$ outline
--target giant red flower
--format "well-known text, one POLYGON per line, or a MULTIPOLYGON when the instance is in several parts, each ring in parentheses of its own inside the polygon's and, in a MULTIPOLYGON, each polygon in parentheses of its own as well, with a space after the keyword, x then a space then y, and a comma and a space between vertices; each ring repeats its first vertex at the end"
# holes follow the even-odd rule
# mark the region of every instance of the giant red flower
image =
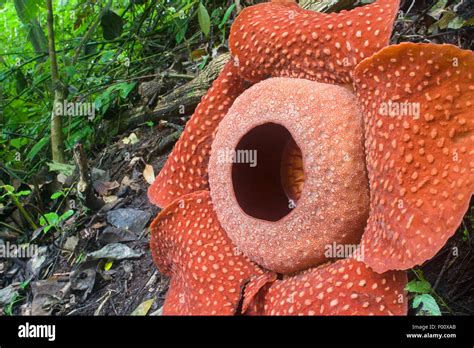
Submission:
POLYGON ((267 3, 248 8, 239 15, 231 30, 230 44, 233 57, 202 101, 149 192, 150 201, 165 207, 151 225, 151 248, 154 259, 161 272, 172 277, 163 314, 310 314, 367 315, 406 314, 407 306, 405 294, 406 270, 432 257, 455 231, 467 207, 474 185, 472 156, 474 146, 472 104, 474 92, 474 54, 449 45, 408 44, 386 47, 399 1, 380 1, 351 11, 328 15, 302 10, 294 3, 267 3), (327 253, 332 247, 356 245, 360 240, 362 253, 339 260, 337 255, 327 253))

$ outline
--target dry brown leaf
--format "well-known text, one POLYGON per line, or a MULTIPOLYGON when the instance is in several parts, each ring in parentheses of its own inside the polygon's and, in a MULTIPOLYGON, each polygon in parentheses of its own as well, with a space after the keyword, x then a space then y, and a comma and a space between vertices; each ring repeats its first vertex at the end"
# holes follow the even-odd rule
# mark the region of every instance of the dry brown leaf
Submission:
POLYGON ((154 170, 152 166, 148 164, 146 164, 143 173, 143 175, 147 183, 151 185, 154 182, 155 178, 154 170))

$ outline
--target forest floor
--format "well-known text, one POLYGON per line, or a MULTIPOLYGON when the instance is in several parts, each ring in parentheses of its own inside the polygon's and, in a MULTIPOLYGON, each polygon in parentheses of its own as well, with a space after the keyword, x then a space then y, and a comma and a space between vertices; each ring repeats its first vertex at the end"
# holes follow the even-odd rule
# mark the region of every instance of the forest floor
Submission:
MULTIPOLYGON (((83 214, 68 221, 61 236, 44 243, 37 257, 27 260, 16 260, 0 259, 0 308, 2 303, 2 297, 11 300, 2 304, 6 313, 21 315, 121 315, 139 314, 159 315, 168 286, 168 279, 160 274, 153 263, 149 248, 149 224, 160 210, 149 202, 146 193, 150 176, 155 175, 160 171, 172 146, 177 127, 170 124, 163 123, 158 126, 150 127, 145 125, 115 137, 115 141, 94 154, 88 163, 93 170, 94 193, 107 203, 96 212, 83 214)), ((426 279, 431 284, 443 314, 474 315, 474 238, 467 231, 471 232, 474 216, 473 201, 460 228, 441 251, 421 268, 426 279)), ((398 18, 391 43, 404 41, 444 43, 451 43, 466 49, 472 49, 474 38, 472 27, 442 31, 442 35, 437 34, 427 34, 427 27, 435 22, 426 18, 429 1, 421 1, 412 6, 410 1, 406 1, 403 9, 407 11, 411 6, 412 22, 398 18)), ((43 180, 44 187, 57 182, 53 179, 43 180)), ((416 279, 414 272, 409 272, 410 279, 416 279)))

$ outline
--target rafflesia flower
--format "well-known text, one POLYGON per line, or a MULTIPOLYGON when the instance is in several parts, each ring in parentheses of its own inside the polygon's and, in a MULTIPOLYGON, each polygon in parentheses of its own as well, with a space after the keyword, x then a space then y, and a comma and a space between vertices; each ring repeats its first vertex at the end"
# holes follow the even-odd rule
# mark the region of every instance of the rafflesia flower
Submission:
POLYGON ((227 64, 188 122, 184 132, 148 193, 151 201, 164 208, 151 225, 151 248, 154 259, 161 272, 172 277, 164 306, 163 314, 340 315, 403 315, 408 311, 404 289, 407 279, 404 271, 433 257, 453 234, 467 209, 474 185, 474 146, 472 101, 474 96, 474 54, 449 45, 415 44, 407 43, 386 47, 399 2, 380 0, 370 5, 329 15, 302 10, 292 2, 265 3, 245 9, 237 18, 231 30, 230 44, 233 60, 227 64), (360 243, 359 251, 340 260, 335 249, 360 243))

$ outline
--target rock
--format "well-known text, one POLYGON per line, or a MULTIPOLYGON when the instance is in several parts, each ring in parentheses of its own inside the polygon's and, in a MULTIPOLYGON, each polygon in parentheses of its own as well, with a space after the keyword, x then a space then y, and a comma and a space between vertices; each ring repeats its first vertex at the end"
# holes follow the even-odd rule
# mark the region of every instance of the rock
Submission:
POLYGON ((83 292, 82 297, 83 302, 88 296, 92 290, 95 282, 97 270, 97 261, 93 261, 91 262, 83 262, 76 268, 72 271, 70 276, 71 290, 83 292))
POLYGON ((49 257, 48 248, 45 246, 41 246, 43 247, 38 248, 36 255, 27 262, 27 271, 28 275, 33 277, 34 278, 38 277, 41 270, 47 263, 48 255, 49 257))
POLYGON ((11 284, 11 285, 8 286, 2 289, 0 289, 0 306, 4 306, 10 303, 15 297, 19 295, 18 290, 17 292, 16 287, 11 284))
POLYGON ((63 247, 65 250, 73 252, 75 249, 79 241, 79 238, 75 236, 72 236, 67 238, 65 243, 64 243, 63 247))
POLYGON ((31 283, 31 287, 33 295, 33 298, 31 312, 32 315, 50 315, 56 305, 61 301, 68 290, 69 283, 56 280, 39 280, 31 283))
POLYGON ((104 230, 98 237, 98 241, 103 245, 109 244, 111 243, 126 242, 137 240, 137 235, 130 231, 125 229, 108 226, 104 230))
POLYGON ((136 233, 141 233, 148 222, 150 220, 151 214, 147 212, 140 210, 132 208, 122 208, 107 212, 107 222, 117 228, 126 229, 136 233))
POLYGON ((101 249, 97 251, 87 254, 87 260, 104 259, 116 261, 126 259, 135 258, 139 258, 143 255, 142 252, 138 252, 123 244, 117 243, 113 243, 107 245, 101 249))

